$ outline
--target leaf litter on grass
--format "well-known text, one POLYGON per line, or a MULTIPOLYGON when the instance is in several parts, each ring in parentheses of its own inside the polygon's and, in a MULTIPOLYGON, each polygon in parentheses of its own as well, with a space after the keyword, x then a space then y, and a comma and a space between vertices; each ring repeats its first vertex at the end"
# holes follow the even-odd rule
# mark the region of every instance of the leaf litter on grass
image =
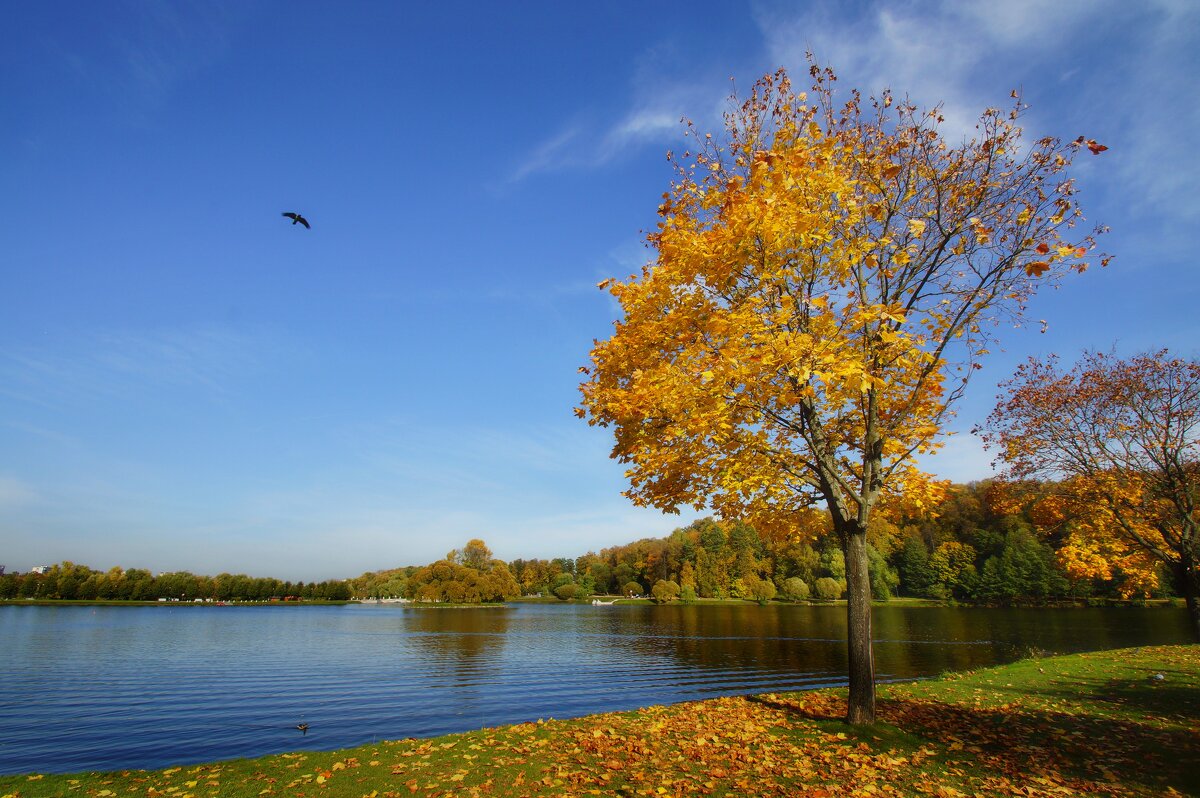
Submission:
POLYGON ((0 798, 71 795, 194 798, 270 796, 388 798, 415 796, 824 796, 1057 796, 1087 794, 1126 796, 1200 795, 1200 705, 1200 645, 1146 648, 1034 660, 929 681, 881 686, 877 724, 866 728, 846 725, 844 690, 723 698, 559 721, 548 720, 425 740, 406 740, 329 753, 301 753, 152 772, 36 777, 0 777, 0 798))

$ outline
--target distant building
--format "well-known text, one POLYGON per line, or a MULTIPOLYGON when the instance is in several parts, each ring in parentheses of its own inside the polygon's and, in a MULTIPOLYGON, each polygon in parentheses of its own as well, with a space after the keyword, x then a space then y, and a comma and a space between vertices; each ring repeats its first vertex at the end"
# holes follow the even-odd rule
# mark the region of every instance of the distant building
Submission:
POLYGON ((30 569, 30 573, 36 574, 43 575, 47 573, 51 570, 51 566, 35 566, 30 569))

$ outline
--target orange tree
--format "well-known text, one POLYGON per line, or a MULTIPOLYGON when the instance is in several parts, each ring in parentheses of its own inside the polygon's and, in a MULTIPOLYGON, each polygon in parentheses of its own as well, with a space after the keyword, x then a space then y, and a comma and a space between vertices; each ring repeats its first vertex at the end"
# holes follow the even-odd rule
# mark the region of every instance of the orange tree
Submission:
POLYGON ((812 66, 812 93, 795 93, 784 70, 757 81, 747 101, 729 111, 723 137, 697 136, 696 152, 672 157, 677 173, 659 209, 660 223, 647 238, 658 256, 637 275, 603 282, 624 311, 610 339, 594 344, 577 414, 615 431, 614 457, 626 465, 633 502, 675 512, 686 505, 745 520, 766 533, 798 534, 807 508, 820 505, 830 513, 847 561, 850 723, 870 723, 874 716, 874 673, 866 532, 874 509, 925 503, 937 486, 914 466, 913 455, 932 450, 950 407, 990 344, 996 321, 1017 319, 1036 287, 1083 268, 1093 237, 1072 231, 1080 217, 1067 168, 1084 140, 1020 142, 1020 100, 1007 112, 989 108, 982 114, 973 139, 952 145, 939 134, 940 112, 924 112, 888 93, 864 103, 857 92, 835 104, 832 71, 812 66))
POLYGON ((1126 595, 1156 585, 1158 564, 1166 565, 1186 601, 1191 625, 1200 639, 1200 448, 1200 362, 1171 357, 1165 349, 1124 359, 1101 353, 1086 353, 1071 371, 1060 370, 1056 357, 1028 361, 1017 370, 987 422, 983 436, 1007 464, 1006 476, 1014 481, 1049 480, 1036 486, 1034 519, 1042 526, 1060 528, 1064 534, 1060 555, 1069 573, 1078 577, 1122 577, 1126 595))

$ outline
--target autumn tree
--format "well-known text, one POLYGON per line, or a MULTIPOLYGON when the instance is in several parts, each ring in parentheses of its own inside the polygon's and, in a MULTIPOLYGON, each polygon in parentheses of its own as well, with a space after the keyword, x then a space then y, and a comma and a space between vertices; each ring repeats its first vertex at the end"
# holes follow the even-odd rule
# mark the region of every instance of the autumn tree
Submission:
POLYGON ((1003 387, 1005 391, 983 430, 986 443, 998 450, 1007 467, 1005 476, 1014 481, 1043 480, 1035 494, 1038 525, 1057 529, 1065 537, 1059 552, 1069 575, 1110 578, 1117 569, 1125 576, 1125 592, 1146 591, 1155 584, 1157 565, 1166 566, 1186 600, 1191 625, 1200 639, 1200 459, 1200 361, 1171 357, 1166 349, 1123 359, 1099 352, 1087 353, 1069 372, 1060 368, 1056 357, 1028 360, 1003 387))
POLYGON ((976 552, 972 546, 955 541, 948 541, 938 546, 928 560, 934 580, 940 588, 939 597, 953 596, 957 598, 965 598, 971 595, 977 583, 977 571, 975 566, 976 552))
POLYGON ((656 603, 666 603, 677 600, 680 595, 681 589, 679 585, 673 581, 665 580, 658 580, 652 587, 651 594, 656 603))
POLYGON ((448 553, 446 559, 467 567, 482 570, 488 566, 492 559, 492 552, 482 539, 471 539, 462 550, 455 549, 448 553))
POLYGON ((748 99, 727 113, 725 135, 697 137, 696 150, 675 158, 676 178, 664 196, 657 229, 648 236, 656 258, 630 279, 602 281, 624 311, 610 339, 595 344, 578 415, 615 431, 614 457, 626 465, 632 501, 674 512, 681 507, 710 508, 726 519, 742 519, 768 535, 794 535, 801 514, 813 504, 827 508, 848 563, 849 721, 864 724, 875 718, 867 536, 873 512, 906 503, 917 507, 931 499, 937 488, 914 464, 914 455, 933 450, 951 407, 990 345, 997 322, 1018 320, 1035 289, 1083 268, 1093 238, 1070 229, 1081 219, 1067 168, 1085 141, 1021 141, 1019 98, 1010 111, 984 110, 971 140, 948 143, 938 131, 942 116, 884 92, 878 99, 835 102, 833 72, 812 67, 812 93, 795 93, 784 70, 757 81, 748 99))

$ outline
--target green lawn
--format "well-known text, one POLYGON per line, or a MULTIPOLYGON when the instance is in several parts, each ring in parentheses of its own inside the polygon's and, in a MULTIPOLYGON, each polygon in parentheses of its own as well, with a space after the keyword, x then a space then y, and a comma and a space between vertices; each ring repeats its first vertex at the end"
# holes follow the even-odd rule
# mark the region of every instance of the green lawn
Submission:
POLYGON ((844 725, 845 692, 833 690, 718 699, 561 721, 545 721, 425 740, 406 740, 326 753, 299 753, 162 770, 62 776, 0 776, 0 798, 47 796, 142 796, 146 798, 200 798, 204 796, 319 796, 355 798, 414 796, 750 795, 1003 796, 1131 795, 1144 796, 1200 795, 1200 645, 1152 647, 1039 659, 922 682, 880 686, 879 723, 866 729, 844 725))

